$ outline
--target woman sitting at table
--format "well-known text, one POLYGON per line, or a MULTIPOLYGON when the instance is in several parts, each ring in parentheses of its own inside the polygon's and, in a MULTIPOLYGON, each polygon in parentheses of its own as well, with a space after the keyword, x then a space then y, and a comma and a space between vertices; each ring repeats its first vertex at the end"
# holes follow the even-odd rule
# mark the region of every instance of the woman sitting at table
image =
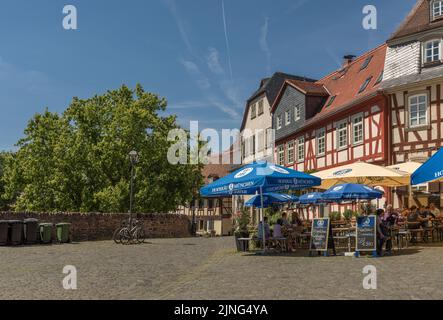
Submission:
POLYGON ((408 207, 408 206, 405 205, 401 211, 401 216, 406 219, 407 219, 408 215, 409 215, 410 211, 408 207))
POLYGON ((273 238, 283 238, 282 227, 283 223, 282 219, 278 219, 276 223, 273 228, 273 238))
POLYGON ((437 208, 436 207, 434 203, 431 203, 429 207, 430 211, 434 215, 436 219, 439 219, 443 218, 443 216, 439 209, 437 208))

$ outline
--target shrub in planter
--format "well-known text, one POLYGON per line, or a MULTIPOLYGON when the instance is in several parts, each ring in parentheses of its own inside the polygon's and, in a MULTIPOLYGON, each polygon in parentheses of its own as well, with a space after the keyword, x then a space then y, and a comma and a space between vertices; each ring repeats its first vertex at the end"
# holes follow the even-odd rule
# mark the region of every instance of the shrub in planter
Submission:
POLYGON ((336 211, 332 212, 329 215, 329 216, 332 222, 333 221, 337 221, 341 219, 341 213, 339 212, 334 212, 336 211))
POLYGON ((353 219, 351 218, 356 216, 356 214, 353 210, 347 209, 343 214, 344 217, 346 221, 351 221, 349 220, 353 219))
POLYGON ((240 238, 248 238, 249 236, 249 225, 250 221, 249 210, 245 208, 240 212, 240 213, 235 216, 235 221, 236 229, 234 233, 236 244, 237 249, 238 251, 242 251, 241 245, 239 241, 237 240, 240 238))

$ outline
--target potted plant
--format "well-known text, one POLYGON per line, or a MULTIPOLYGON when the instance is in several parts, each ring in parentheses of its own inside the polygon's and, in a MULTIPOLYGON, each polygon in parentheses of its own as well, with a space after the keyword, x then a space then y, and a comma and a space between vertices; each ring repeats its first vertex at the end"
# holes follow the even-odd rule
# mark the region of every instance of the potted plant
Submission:
POLYGON ((343 215, 345 219, 347 222, 351 221, 351 219, 355 216, 355 212, 352 210, 348 209, 344 211, 343 215))
MULTIPOLYGON (((248 229, 250 221, 249 209, 247 208, 243 208, 235 217, 235 221, 236 229, 234 233, 237 249, 239 251, 245 251, 249 248, 248 247, 244 248, 242 248, 242 243, 237 239, 242 238, 248 238, 249 236, 249 229, 248 229)), ((246 246, 248 246, 248 242, 246 242, 246 246)))
POLYGON ((340 220, 341 216, 341 213, 339 212, 333 211, 335 212, 331 212, 329 215, 329 216, 331 220, 332 221, 336 221, 340 220))

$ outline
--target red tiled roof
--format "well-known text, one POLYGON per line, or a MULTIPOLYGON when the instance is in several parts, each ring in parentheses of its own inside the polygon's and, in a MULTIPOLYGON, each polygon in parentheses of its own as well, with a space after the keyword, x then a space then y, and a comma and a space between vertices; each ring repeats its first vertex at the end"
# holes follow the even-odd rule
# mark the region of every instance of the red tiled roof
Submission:
POLYGON ((323 85, 330 94, 330 98, 326 101, 325 105, 319 113, 314 118, 327 115, 327 114, 350 105, 356 101, 360 101, 371 96, 376 93, 381 83, 377 83, 384 69, 387 44, 383 44, 357 58, 345 67, 330 74, 316 83, 323 85), (359 92, 363 85, 368 79, 370 80, 365 90, 359 92), (362 69, 367 59, 370 60, 366 68, 362 69))
POLYGON ((384 44, 360 56, 341 69, 333 72, 320 80, 314 83, 299 81, 286 80, 272 108, 272 112, 274 112, 288 84, 297 87, 297 89, 308 95, 330 96, 320 111, 316 115, 305 122, 305 126, 309 125, 321 118, 326 117, 334 113, 361 101, 365 101, 377 93, 380 85, 379 79, 384 69, 387 45, 384 44), (366 81, 369 81, 365 89, 359 92, 366 81), (367 67, 363 68, 364 64, 367 67))
POLYGON ((443 19, 439 19, 435 21, 431 22, 431 15, 430 0, 418 0, 415 6, 406 18, 402 23, 392 35, 388 41, 392 41, 403 37, 443 26, 443 19))

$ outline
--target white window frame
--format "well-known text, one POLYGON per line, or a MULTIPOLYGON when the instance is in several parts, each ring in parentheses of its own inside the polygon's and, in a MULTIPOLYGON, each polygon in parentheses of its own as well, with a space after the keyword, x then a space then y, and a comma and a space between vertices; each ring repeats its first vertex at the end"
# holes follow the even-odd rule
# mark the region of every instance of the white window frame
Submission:
POLYGON ((301 107, 300 105, 296 105, 294 108, 294 121, 297 121, 301 119, 301 107))
POLYGON ((337 139, 337 149, 340 150, 346 149, 348 146, 348 124, 347 119, 346 121, 342 121, 337 123, 336 129, 337 139), (345 138, 344 142, 345 142, 342 146, 341 144, 341 139, 340 141, 341 134, 344 130, 345 134, 345 138))
POLYGON ((257 106, 255 103, 251 105, 251 120, 255 119, 257 116, 257 106))
POLYGON ((277 116, 277 130, 281 129, 283 125, 283 119, 282 114, 281 114, 277 116))
POLYGON ((286 110, 285 113, 285 126, 287 126, 291 124, 291 112, 290 110, 286 110))
POLYGON ((295 160, 295 142, 292 140, 287 143, 287 164, 292 165, 290 164, 294 164, 295 160))
POLYGON ((304 162, 305 158, 305 137, 303 136, 304 137, 299 137, 297 140, 297 162, 299 163, 304 162))
POLYGON ((277 157, 278 165, 284 166, 285 157, 284 146, 285 145, 279 145, 277 149, 277 157))
POLYGON ((433 2, 432 0, 431 11, 432 20, 443 18, 443 0, 435 0, 433 2), (438 14, 435 13, 439 12, 438 13, 438 14))
POLYGON ((409 128, 415 128, 427 126, 429 125, 429 115, 428 111, 429 103, 429 95, 425 93, 421 93, 417 94, 411 95, 407 98, 408 104, 408 124, 409 128), (424 115, 420 116, 420 112, 419 108, 421 103, 418 99, 416 104, 417 108, 416 112, 417 116, 413 118, 412 111, 412 107, 414 106, 411 101, 415 98, 420 99, 420 97, 425 97, 425 111, 424 115), (425 119, 425 123, 420 123, 420 119, 425 119), (412 124, 412 123, 414 119, 418 122, 416 124, 412 124))
POLYGON ((326 152, 326 131, 325 129, 321 129, 317 131, 316 137, 317 157, 322 156, 324 156, 326 152))
POLYGON ((257 107, 258 116, 263 115, 264 113, 264 102, 262 98, 258 103, 258 109, 257 107))
POLYGON ((363 114, 357 114, 359 115, 355 115, 352 119, 352 141, 354 146, 360 145, 364 143, 365 135, 365 127, 364 125, 365 119, 363 114), (356 129, 359 128, 360 126, 361 133, 362 134, 358 136, 361 136, 360 140, 356 140, 357 136, 356 133, 356 129), (356 122, 356 121, 360 119, 360 121, 356 122))
MULTIPOLYGON (((442 39, 436 38, 434 38, 434 39, 426 41, 423 44, 423 59, 422 63, 425 64, 429 64, 441 61, 442 59, 442 39), (439 53, 438 51, 438 56, 435 60, 433 52, 432 53, 431 58, 432 56, 432 60, 430 61, 428 61, 428 57, 427 52, 428 54, 428 50, 427 46, 431 43, 438 43, 438 47, 439 53)), ((432 48, 432 52, 434 49, 435 48, 432 48)))

